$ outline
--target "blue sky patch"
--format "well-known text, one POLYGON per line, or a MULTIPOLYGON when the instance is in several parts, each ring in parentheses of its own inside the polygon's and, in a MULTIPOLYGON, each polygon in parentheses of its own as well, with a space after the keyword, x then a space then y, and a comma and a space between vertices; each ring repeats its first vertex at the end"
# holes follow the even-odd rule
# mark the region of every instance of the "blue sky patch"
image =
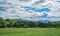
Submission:
POLYGON ((42 12, 47 11, 45 12, 50 12, 50 9, 46 8, 41 8, 43 9, 35 9, 34 11, 38 12, 42 12))
POLYGON ((36 12, 42 12, 47 11, 45 12, 50 12, 50 9, 48 8, 41 8, 39 9, 31 7, 25 6, 23 7, 21 8, 23 8, 27 11, 32 10, 36 12))
POLYGON ((0 7, 0 11, 6 11, 6 8, 4 7, 0 7))

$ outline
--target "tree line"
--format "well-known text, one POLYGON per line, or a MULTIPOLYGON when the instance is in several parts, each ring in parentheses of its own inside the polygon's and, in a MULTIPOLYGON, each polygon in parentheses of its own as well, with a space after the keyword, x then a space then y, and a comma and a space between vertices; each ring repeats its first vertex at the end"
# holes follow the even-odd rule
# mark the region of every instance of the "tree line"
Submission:
POLYGON ((36 22, 25 20, 23 20, 19 19, 21 20, 16 19, 18 20, 14 19, 6 19, 0 18, 0 28, 60 28, 60 22, 49 22, 51 21, 47 22, 36 22))

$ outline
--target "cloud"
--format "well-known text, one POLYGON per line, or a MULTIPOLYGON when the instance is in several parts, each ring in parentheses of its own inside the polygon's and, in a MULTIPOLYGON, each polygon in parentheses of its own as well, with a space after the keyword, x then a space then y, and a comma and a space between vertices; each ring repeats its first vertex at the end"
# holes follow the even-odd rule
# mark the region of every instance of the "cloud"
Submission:
POLYGON ((0 0, 0 17, 12 19, 20 19, 27 20, 36 21, 43 20, 56 21, 60 21, 60 3, 59 3, 54 0, 0 0))

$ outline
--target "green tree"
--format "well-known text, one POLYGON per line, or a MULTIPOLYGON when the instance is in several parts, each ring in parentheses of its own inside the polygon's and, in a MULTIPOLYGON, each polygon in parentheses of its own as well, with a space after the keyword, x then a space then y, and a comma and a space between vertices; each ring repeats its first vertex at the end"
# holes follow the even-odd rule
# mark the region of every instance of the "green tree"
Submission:
POLYGON ((0 27, 3 28, 5 27, 4 19, 0 17, 0 27))
POLYGON ((7 19, 7 27, 12 28, 15 22, 16 24, 16 21, 15 20, 7 19))

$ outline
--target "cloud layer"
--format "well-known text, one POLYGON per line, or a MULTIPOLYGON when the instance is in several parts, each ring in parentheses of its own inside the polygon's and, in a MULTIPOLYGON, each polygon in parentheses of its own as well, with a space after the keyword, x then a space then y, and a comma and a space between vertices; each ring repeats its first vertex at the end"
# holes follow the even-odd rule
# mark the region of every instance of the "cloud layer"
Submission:
POLYGON ((57 0, 0 0, 0 17, 12 19, 20 19, 27 20, 36 21, 43 20, 56 21, 60 21, 60 5, 59 0, 55 1, 57 0))

